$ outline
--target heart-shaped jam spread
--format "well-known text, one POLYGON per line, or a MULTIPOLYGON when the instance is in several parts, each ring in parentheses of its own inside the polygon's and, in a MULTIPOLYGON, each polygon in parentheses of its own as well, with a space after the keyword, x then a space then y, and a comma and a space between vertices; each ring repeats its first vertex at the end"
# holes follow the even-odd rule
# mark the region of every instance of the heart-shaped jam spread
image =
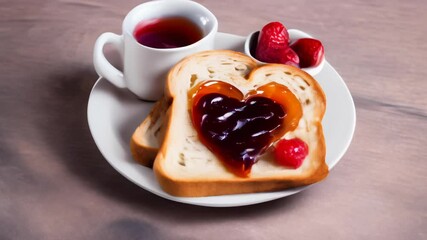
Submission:
POLYGON ((244 96, 236 87, 224 82, 212 80, 203 82, 192 89, 189 93, 190 104, 189 106, 193 124, 202 143, 216 155, 225 165, 232 172, 239 176, 245 177, 249 174, 253 164, 256 163, 257 159, 271 144, 282 136, 288 131, 294 130, 297 126, 302 114, 302 108, 297 98, 286 86, 272 82, 249 92, 244 96))

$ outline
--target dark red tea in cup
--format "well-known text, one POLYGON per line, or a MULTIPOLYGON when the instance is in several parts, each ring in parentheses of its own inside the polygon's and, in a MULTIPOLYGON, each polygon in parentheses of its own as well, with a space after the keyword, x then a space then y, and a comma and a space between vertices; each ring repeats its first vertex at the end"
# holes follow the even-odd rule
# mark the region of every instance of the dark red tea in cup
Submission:
POLYGON ((141 44, 149 47, 156 48, 175 48, 182 47, 193 44, 198 41, 203 37, 203 33, 201 28, 190 20, 186 18, 182 17, 169 17, 167 18, 160 18, 148 20, 144 20, 137 25, 134 32, 134 36, 137 41, 141 44))

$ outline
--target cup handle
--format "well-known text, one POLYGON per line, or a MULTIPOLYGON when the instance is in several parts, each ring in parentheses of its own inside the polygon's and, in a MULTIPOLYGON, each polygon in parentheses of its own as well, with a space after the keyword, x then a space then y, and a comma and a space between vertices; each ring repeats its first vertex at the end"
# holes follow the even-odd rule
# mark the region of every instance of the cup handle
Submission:
POLYGON ((98 38, 95 43, 93 57, 94 66, 96 71, 100 76, 104 77, 117 87, 121 88, 125 88, 126 86, 124 78, 123 72, 120 71, 109 62, 106 58, 104 54, 103 49, 106 44, 111 44, 123 57, 123 37, 119 35, 109 32, 101 34, 98 38))

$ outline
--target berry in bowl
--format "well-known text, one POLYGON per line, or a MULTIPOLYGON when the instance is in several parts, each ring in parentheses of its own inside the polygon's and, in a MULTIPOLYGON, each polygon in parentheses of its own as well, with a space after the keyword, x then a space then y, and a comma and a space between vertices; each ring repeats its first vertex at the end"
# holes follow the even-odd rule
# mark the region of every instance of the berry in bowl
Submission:
POLYGON ((245 53, 261 64, 270 63, 278 63, 290 65, 300 68, 313 76, 317 74, 322 70, 325 61, 324 52, 324 48, 322 44, 319 40, 313 38, 309 35, 299 30, 293 29, 287 29, 284 25, 279 22, 271 22, 264 26, 261 31, 255 31, 248 36, 245 43, 245 53))

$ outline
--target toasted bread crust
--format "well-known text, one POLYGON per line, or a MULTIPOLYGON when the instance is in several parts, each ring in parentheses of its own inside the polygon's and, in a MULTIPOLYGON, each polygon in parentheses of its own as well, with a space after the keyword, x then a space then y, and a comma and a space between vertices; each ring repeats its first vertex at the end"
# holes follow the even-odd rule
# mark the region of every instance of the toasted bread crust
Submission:
MULTIPOLYGON (((154 160, 158 152, 158 148, 150 148, 146 146, 142 145, 138 145, 137 141, 131 140, 133 141, 130 141, 130 147, 131 153, 135 161, 136 161, 140 164, 151 168, 153 165, 154 160)), ((132 136, 132 140, 133 139, 136 137, 132 136)))
POLYGON ((149 114, 144 120, 137 128, 134 132, 131 138, 130 143, 130 147, 131 153, 133 157, 138 163, 151 168, 153 165, 154 160, 158 152, 159 148, 154 140, 149 141, 143 137, 147 138, 147 132, 151 130, 154 126, 157 121, 162 121, 162 115, 164 115, 167 110, 167 100, 165 97, 160 100, 156 102, 149 114))
POLYGON ((325 178, 328 174, 328 167, 325 162, 326 149, 321 122, 326 108, 326 98, 323 91, 318 83, 310 75, 299 69, 294 67, 277 64, 270 64, 257 67, 255 62, 250 58, 243 54, 227 50, 201 52, 183 60, 174 67, 169 73, 166 86, 166 93, 172 100, 176 97, 172 88, 174 78, 181 70, 190 59, 208 55, 226 55, 240 60, 245 62, 253 68, 248 77, 248 81, 252 81, 254 75, 259 71, 276 68, 288 72, 293 75, 302 77, 306 83, 314 89, 316 101, 316 107, 314 113, 315 118, 312 123, 316 131, 317 146, 308 170, 300 174, 285 175, 282 177, 254 177, 242 178, 238 177, 218 178, 198 178, 197 180, 181 178, 176 177, 165 169, 165 164, 167 156, 169 150, 168 146, 173 141, 171 123, 177 107, 172 103, 170 115, 171 119, 167 123, 166 132, 166 136, 154 163, 154 172, 162 188, 167 192, 175 196, 190 197, 197 197, 217 195, 260 192, 282 190, 287 188, 308 185, 319 181, 325 178))
MULTIPOLYGON (((275 191, 282 190, 294 187, 305 186, 321 181, 327 176, 329 171, 327 165, 324 163, 312 169, 315 169, 313 171, 304 175, 294 177, 278 178, 265 178, 261 179, 245 178, 237 178, 224 180, 222 179, 213 180, 209 179, 200 179, 197 181, 187 181, 180 179, 175 179, 170 176, 165 174, 161 169, 155 168, 158 171, 155 171, 157 178, 164 191, 172 195, 180 197, 198 197, 222 195, 250 193, 275 191)), ((319 151, 319 158, 325 157, 325 151, 319 151)), ((158 153, 158 158, 160 154, 159 162, 163 156, 162 153, 158 153)), ((322 138, 322 144, 324 147, 324 139, 322 138)))

